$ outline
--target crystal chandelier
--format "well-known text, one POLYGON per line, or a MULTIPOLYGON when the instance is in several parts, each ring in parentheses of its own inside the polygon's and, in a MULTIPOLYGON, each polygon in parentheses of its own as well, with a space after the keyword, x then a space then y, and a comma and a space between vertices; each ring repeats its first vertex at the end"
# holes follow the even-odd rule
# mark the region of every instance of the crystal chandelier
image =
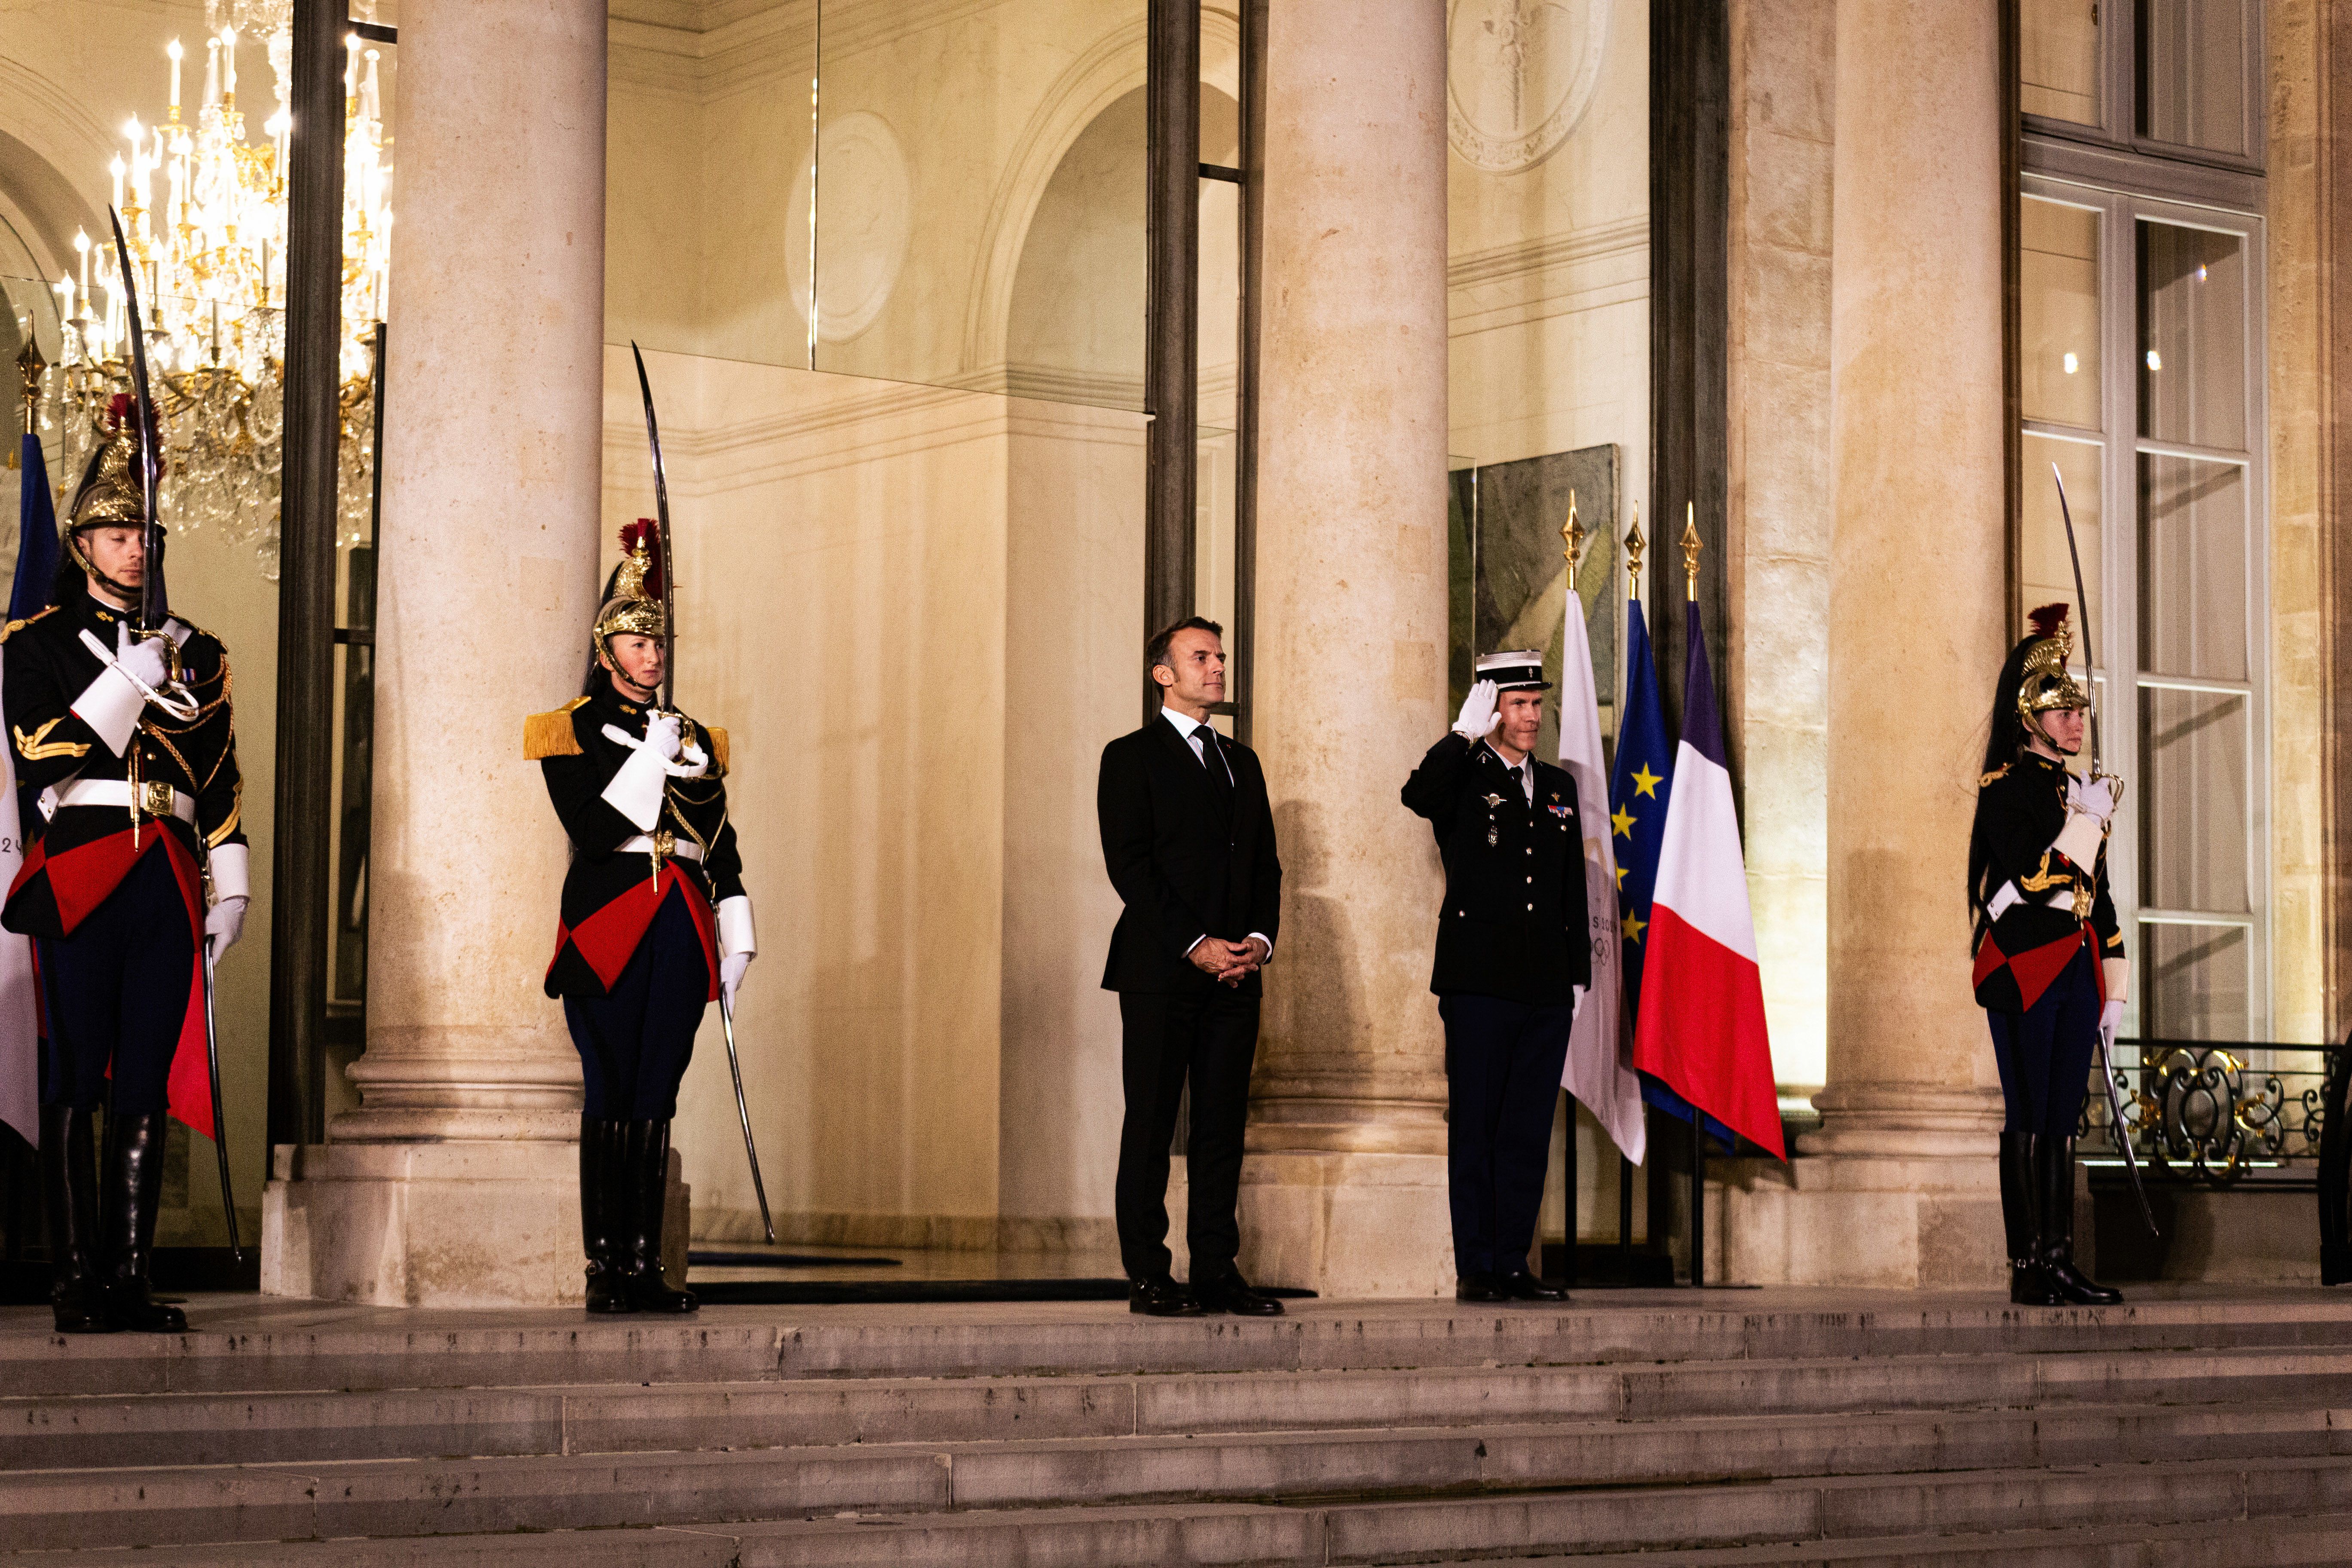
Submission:
MULTIPOLYGON (((285 258, 291 52, 290 0, 208 0, 202 98, 191 120, 182 110, 182 43, 169 44, 170 99, 163 121, 146 125, 134 115, 122 128, 129 153, 110 163, 113 205, 121 215, 146 321, 151 379, 163 425, 165 514, 178 529, 215 528, 235 542, 254 546, 264 577, 277 579, 284 415, 285 258), (252 140, 237 97, 239 42, 257 35, 264 41, 277 105, 252 140)), ((374 331, 384 312, 392 213, 387 201, 391 170, 382 121, 376 51, 347 37, 341 272, 338 544, 365 542, 372 490, 374 331)), ((78 269, 53 285, 65 327, 57 398, 68 486, 76 481, 97 443, 106 405, 131 383, 125 294, 110 241, 77 234, 78 269)))

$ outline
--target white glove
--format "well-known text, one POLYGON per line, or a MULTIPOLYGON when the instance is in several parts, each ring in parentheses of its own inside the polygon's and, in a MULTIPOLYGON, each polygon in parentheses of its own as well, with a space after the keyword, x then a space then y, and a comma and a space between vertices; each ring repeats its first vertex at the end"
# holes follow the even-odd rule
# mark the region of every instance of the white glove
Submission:
POLYGON ((682 737, 680 717, 673 712, 649 710, 644 743, 665 762, 676 761, 681 753, 682 737))
POLYGON ((122 669, 151 689, 160 689, 167 679, 168 668, 163 639, 134 637, 127 624, 119 628, 116 658, 122 669))
POLYGON ((2114 781, 2104 774, 2087 782, 2069 773, 2067 791, 2069 809, 2091 816, 2104 827, 2109 822, 2116 806, 2114 781))
POLYGON ((1471 687, 1452 730, 1474 743, 1492 734, 1500 723, 1496 684, 1490 680, 1479 680, 1471 687))
POLYGON ((224 897, 212 906, 205 918, 205 932, 208 958, 215 963, 241 938, 248 900, 244 896, 224 897))
POLYGON ((2101 1032, 2111 1045, 2120 1027, 2126 1002, 2122 997, 2112 997, 2104 1005, 2100 1024, 2101 1032))
POLYGON ((730 1013, 735 1007, 737 994, 754 954, 748 952, 737 952, 721 958, 719 981, 722 995, 730 1013))

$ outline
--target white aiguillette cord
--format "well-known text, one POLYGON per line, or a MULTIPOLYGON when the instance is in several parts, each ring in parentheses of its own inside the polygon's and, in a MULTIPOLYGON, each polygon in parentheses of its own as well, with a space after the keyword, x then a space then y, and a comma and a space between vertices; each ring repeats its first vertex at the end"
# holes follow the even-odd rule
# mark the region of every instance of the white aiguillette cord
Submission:
MULTIPOLYGON (((174 682, 164 691, 158 691, 124 667, 93 633, 84 627, 79 634, 80 641, 108 667, 124 677, 150 701, 173 717, 184 722, 194 720, 202 710, 201 706, 183 684, 174 682)), ((161 637, 168 634, 139 634, 143 637, 161 637)))
MULTIPOLYGON (((709 758, 688 737, 681 742, 681 753, 691 760, 690 766, 661 759, 661 764, 666 773, 672 777, 695 778, 705 776, 709 768, 709 758)), ((646 750, 646 742, 631 736, 608 722, 602 727, 602 733, 609 740, 635 751, 646 750)))

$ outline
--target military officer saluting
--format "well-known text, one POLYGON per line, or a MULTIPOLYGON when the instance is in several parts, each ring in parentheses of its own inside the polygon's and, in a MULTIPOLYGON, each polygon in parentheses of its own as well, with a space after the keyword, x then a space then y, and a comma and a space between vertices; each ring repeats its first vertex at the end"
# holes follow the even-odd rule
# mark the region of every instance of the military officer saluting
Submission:
POLYGON ((1526 1268, 1542 1194, 1551 1125, 1577 1003, 1591 976, 1579 800, 1571 775, 1532 756, 1543 711, 1541 655, 1523 650, 1488 655, 1476 660, 1476 679, 1450 733, 1433 746, 1402 789, 1403 804, 1432 825, 1447 875, 1433 981, 1446 1034, 1450 1195, 1459 1297, 1466 1301, 1560 1300, 1565 1295, 1526 1268))
POLYGON ((2122 1017, 2128 977, 2125 944, 2108 887, 2106 840, 2120 786, 2105 774, 2084 779, 2065 766, 2082 749, 2088 698, 2067 668, 2073 645, 2062 602, 2032 612, 2032 632, 2014 646, 1997 679, 1989 740, 1969 850, 1968 894, 1974 921, 1973 986, 1990 1029, 2006 1110, 2000 1147, 2000 1186, 2013 1301, 2022 1304, 2113 1304, 2122 1297, 2084 1276, 2073 1263, 2075 1137, 2096 1042, 2122 1017))
POLYGON ((162 1186, 166 1111, 212 1132, 203 971, 240 936, 249 889, 227 657, 220 641, 176 616, 140 631, 142 596, 162 560, 150 561, 131 399, 116 397, 100 444, 68 510, 66 546, 50 608, 6 627, 1 695, 18 784, 36 799, 24 860, 0 914, 0 925, 35 939, 45 1023, 39 1157, 55 1265, 52 1299, 58 1331, 184 1330, 181 1310, 152 1300, 147 1272, 162 1186), (103 1173, 94 1157, 90 1111, 107 1109, 103 1173))
POLYGON ((585 1094, 581 1133, 581 1197, 589 1311, 693 1311, 693 1294, 667 1286, 660 1270, 669 1135, 677 1093, 707 1004, 725 994, 730 1005, 756 949, 751 909, 725 792, 727 735, 659 705, 667 633, 657 525, 646 519, 622 531, 623 554, 594 624, 584 693, 554 711, 527 721, 526 752, 541 763, 545 783, 573 853, 561 895, 561 929, 544 989, 562 1000, 568 1029, 582 1058, 585 1094))

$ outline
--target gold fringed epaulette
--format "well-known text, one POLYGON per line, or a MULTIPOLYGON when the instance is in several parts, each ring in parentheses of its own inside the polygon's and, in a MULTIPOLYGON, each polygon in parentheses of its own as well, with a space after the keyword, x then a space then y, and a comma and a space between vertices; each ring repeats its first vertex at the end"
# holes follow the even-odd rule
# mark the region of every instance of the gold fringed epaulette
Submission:
POLYGON ((715 774, 723 776, 728 770, 730 755, 730 741, 727 730, 704 725, 705 732, 709 740, 712 770, 715 774))
POLYGON ((4 643, 17 631, 55 612, 58 606, 49 605, 26 617, 9 621, 4 626, 0 626, 0 643, 4 643))
POLYGON ((1979 789, 1986 787, 2006 776, 2011 770, 2011 764, 2005 764, 1999 768, 1981 774, 1979 780, 1979 789))
POLYGON ((524 746, 527 760, 538 760, 551 756, 579 755, 582 752, 571 715, 589 700, 583 696, 572 700, 555 710, 530 715, 525 721, 524 746))

